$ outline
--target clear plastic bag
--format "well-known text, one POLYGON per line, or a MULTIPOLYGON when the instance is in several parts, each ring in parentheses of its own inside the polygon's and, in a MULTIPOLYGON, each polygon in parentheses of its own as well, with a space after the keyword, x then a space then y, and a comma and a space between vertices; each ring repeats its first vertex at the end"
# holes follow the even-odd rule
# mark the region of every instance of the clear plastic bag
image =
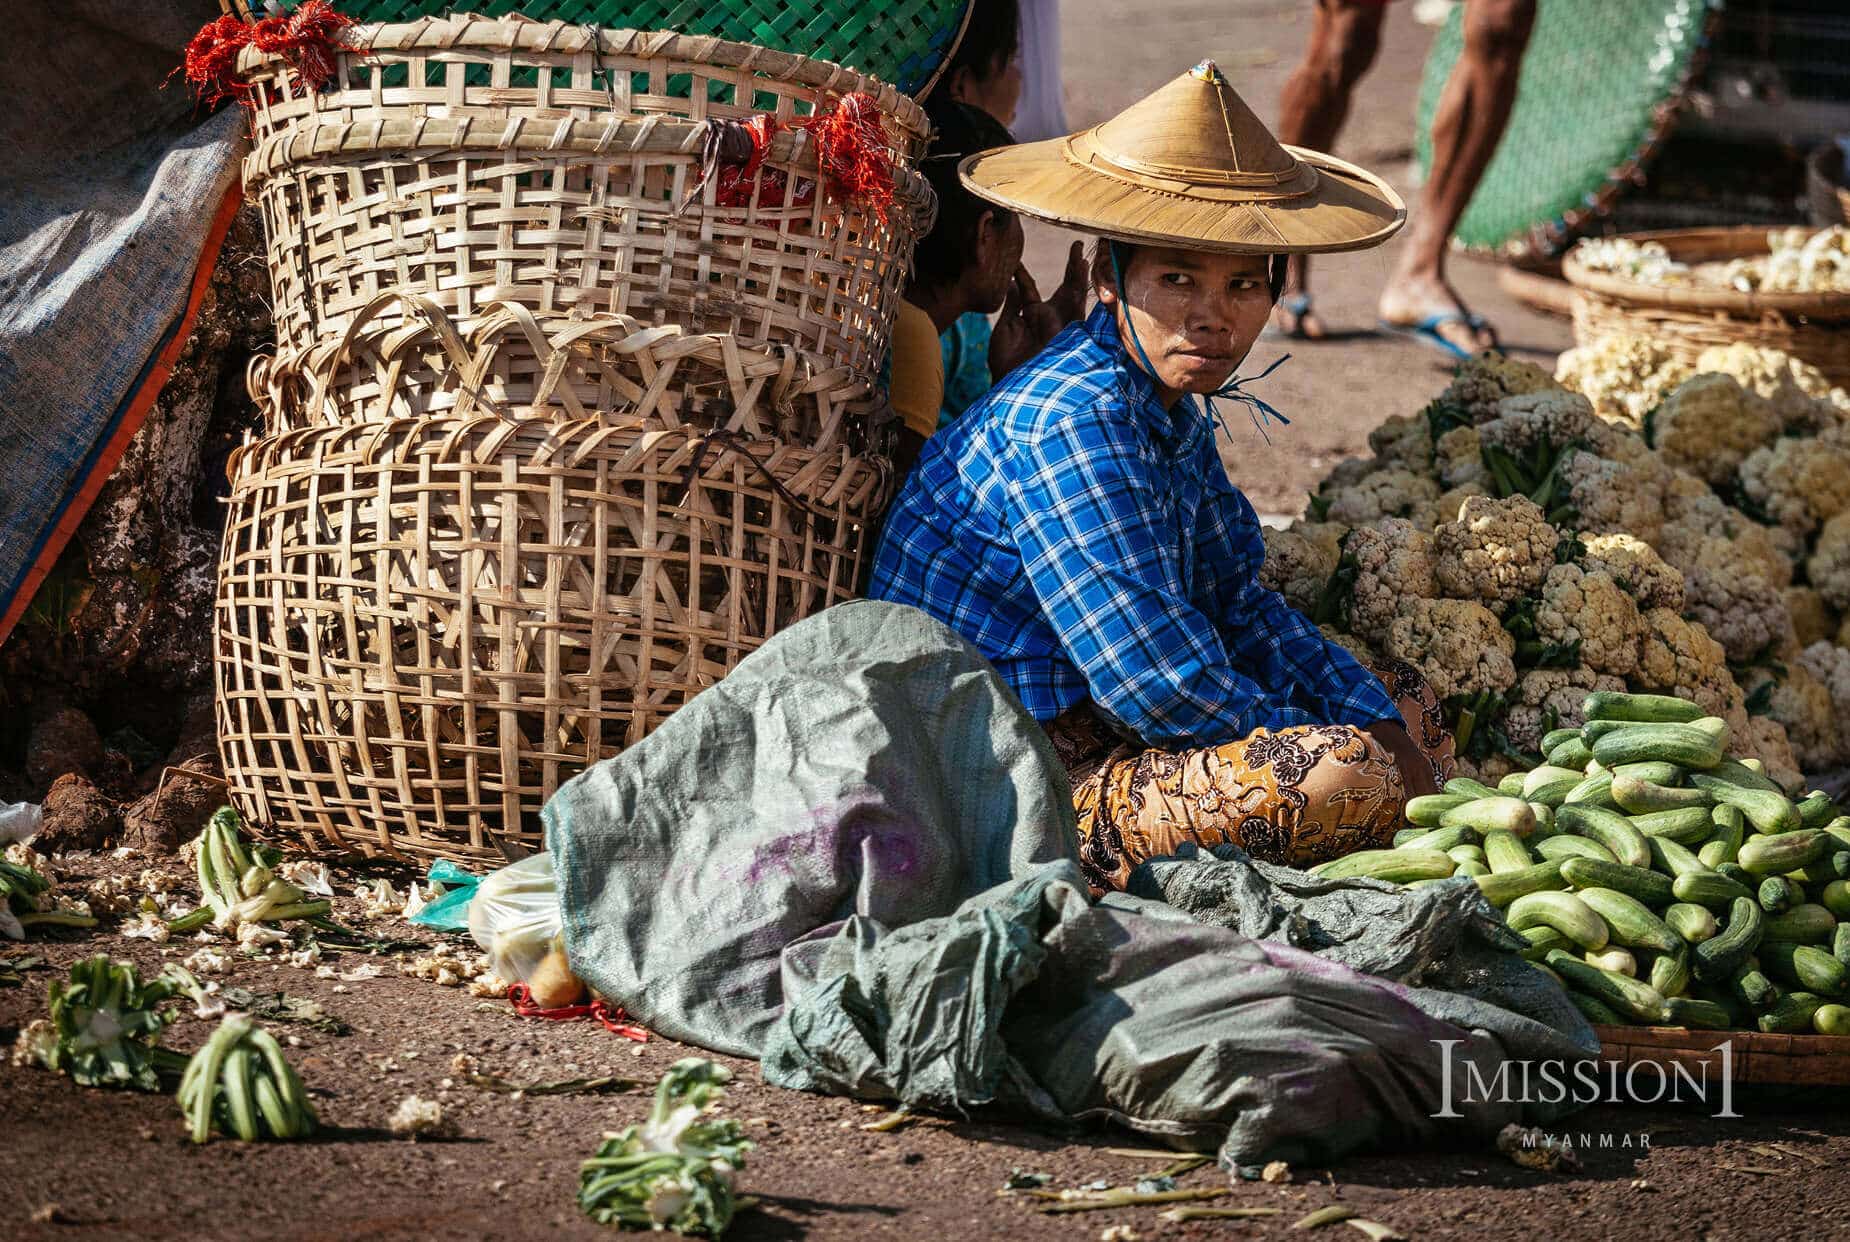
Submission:
POLYGON ((493 973, 510 982, 529 982, 548 955, 563 952, 563 933, 553 859, 549 852, 541 852, 483 877, 469 905, 469 931, 476 942, 489 956, 493 973))

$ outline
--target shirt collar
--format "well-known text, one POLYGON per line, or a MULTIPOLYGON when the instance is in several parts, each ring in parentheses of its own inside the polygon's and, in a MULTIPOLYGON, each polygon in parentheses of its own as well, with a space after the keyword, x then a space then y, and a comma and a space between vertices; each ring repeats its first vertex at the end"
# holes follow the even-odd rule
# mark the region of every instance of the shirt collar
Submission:
POLYGON ((1085 332, 1106 356, 1119 376, 1121 388, 1132 401, 1134 410, 1144 419, 1162 442, 1184 453, 1194 451, 1202 436, 1211 435, 1212 425, 1194 397, 1185 395, 1170 409, 1162 407, 1153 378, 1131 358, 1129 350, 1118 331, 1115 314, 1102 302, 1093 307, 1084 324, 1085 332))

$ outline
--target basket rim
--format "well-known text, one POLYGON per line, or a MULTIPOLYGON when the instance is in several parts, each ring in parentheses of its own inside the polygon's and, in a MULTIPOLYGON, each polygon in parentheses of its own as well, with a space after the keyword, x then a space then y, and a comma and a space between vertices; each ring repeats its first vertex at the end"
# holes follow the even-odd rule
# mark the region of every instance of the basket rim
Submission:
MULTIPOLYGON (((761 71, 774 78, 837 94, 863 92, 873 97, 879 108, 922 138, 931 129, 922 106, 895 86, 835 62, 704 35, 588 26, 563 22, 457 16, 429 16, 412 23, 359 23, 347 28, 351 42, 337 48, 343 57, 368 57, 448 51, 463 47, 488 52, 580 53, 594 40, 593 52, 663 58, 678 56, 727 68, 761 71)), ((287 58, 246 44, 237 55, 237 70, 243 77, 262 70, 291 70, 287 58)))
MULTIPOLYGON (((1714 311, 1738 316, 1768 313, 1809 315, 1825 318, 1850 318, 1850 292, 1740 292, 1735 290, 1667 288, 1604 272, 1591 271, 1581 263, 1577 246, 1563 260, 1563 276, 1578 290, 1631 306, 1714 311)), ((1731 252, 1733 258, 1768 253, 1767 227, 1747 226, 1647 231, 1620 235, 1620 239, 1639 243, 1658 242, 1675 259, 1680 248, 1703 247, 1709 260, 1731 252)))

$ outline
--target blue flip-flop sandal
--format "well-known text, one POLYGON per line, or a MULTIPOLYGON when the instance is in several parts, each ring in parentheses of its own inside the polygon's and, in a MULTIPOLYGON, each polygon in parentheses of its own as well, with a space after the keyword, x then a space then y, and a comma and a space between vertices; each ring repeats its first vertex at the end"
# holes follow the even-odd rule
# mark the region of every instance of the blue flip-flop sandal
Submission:
MULTIPOLYGON (((1476 352, 1464 349, 1438 332, 1439 327, 1452 323, 1461 323, 1475 331, 1479 331, 1490 326, 1481 316, 1450 310, 1432 313, 1414 324, 1398 324, 1378 319, 1378 327, 1387 333, 1413 340, 1444 353, 1458 361, 1464 361, 1476 356, 1476 352)), ((1500 345, 1492 345, 1490 349, 1500 349, 1500 345)))

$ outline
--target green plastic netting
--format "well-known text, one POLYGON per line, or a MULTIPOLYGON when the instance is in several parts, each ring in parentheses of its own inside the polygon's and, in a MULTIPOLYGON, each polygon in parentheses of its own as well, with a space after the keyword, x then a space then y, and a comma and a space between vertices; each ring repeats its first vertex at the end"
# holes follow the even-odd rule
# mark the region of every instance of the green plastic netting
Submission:
MULTIPOLYGON (((1522 66, 1518 98, 1503 140, 1456 230, 1455 240, 1468 248, 1513 253, 1551 253, 1563 247, 1586 220, 1599 214, 1643 166, 1668 128, 1692 74, 1716 0, 1543 0, 1522 66)), ((1432 122, 1441 93, 1463 48, 1463 5, 1455 7, 1429 53, 1417 107, 1416 156, 1423 176, 1432 168, 1432 122)))
MULTIPOLYGON (((333 8, 365 22, 405 22, 452 13, 500 17, 516 14, 538 20, 557 20, 609 27, 709 35, 842 64, 916 95, 932 82, 960 36, 967 0, 604 0, 333 0, 333 8)), ((287 0, 284 7, 293 9, 300 0, 287 0)))

